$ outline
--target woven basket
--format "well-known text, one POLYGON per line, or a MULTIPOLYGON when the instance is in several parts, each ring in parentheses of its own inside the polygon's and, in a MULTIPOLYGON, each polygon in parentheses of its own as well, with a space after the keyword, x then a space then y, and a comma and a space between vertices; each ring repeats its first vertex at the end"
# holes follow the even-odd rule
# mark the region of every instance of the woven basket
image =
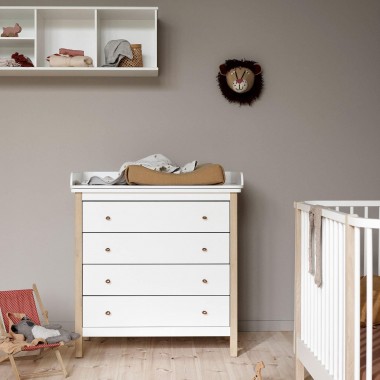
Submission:
POLYGON ((142 46, 141 44, 131 44, 132 54, 133 52, 133 57, 134 58, 130 59, 127 57, 122 58, 119 63, 118 67, 143 67, 142 46))

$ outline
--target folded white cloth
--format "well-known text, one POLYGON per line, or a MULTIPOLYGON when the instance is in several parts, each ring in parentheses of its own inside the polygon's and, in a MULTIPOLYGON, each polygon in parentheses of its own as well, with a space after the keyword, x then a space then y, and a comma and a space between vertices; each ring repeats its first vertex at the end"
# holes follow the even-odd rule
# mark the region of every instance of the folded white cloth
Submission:
POLYGON ((51 67, 93 67, 93 61, 91 57, 87 56, 77 56, 55 55, 51 55, 48 59, 49 62, 51 67))
POLYGON ((22 66, 13 59, 1 58, 0 58, 0 67, 19 67, 22 66))
POLYGON ((178 174, 181 173, 186 173, 194 171, 197 165, 197 161, 192 161, 181 167, 172 162, 169 158, 161 154, 155 154, 146 157, 137 161, 128 161, 123 164, 119 170, 119 174, 117 178, 107 177, 102 178, 97 176, 93 176, 87 181, 82 182, 83 185, 126 185, 128 184, 124 175, 125 170, 131 165, 140 165, 152 170, 168 173, 178 174))

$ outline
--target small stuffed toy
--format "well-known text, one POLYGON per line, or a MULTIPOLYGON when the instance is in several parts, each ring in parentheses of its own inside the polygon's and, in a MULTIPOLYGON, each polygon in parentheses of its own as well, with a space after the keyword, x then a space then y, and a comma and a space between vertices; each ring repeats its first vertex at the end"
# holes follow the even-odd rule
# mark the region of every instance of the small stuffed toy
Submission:
POLYGON ((12 27, 3 27, 3 32, 1 35, 1 37, 18 37, 18 34, 22 31, 22 27, 17 23, 12 27))
POLYGON ((25 316, 18 323, 11 326, 12 332, 19 334, 23 334, 27 342, 32 342, 36 338, 41 338, 45 340, 48 344, 52 344, 62 342, 67 342, 78 339, 80 335, 74 332, 69 332, 63 329, 61 325, 57 324, 54 324, 43 326, 36 325, 29 317, 25 316))

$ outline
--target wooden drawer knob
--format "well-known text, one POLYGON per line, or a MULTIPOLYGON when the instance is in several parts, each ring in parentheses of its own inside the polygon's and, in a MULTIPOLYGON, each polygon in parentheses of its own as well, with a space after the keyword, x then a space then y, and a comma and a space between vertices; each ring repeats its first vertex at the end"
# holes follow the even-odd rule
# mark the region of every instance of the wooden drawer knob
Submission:
POLYGON ((203 279, 202 282, 206 284, 208 283, 208 280, 207 279, 203 279))
POLYGON ((205 310, 203 310, 202 313, 203 315, 207 315, 209 313, 205 310))
POLYGON ((203 253, 204 252, 207 252, 209 250, 206 248, 202 248, 203 253))
POLYGON ((111 250, 110 248, 105 248, 105 252, 109 253, 111 250))
POLYGON ((105 313, 107 316, 111 315, 111 312, 110 311, 106 311, 105 313))
POLYGON ((108 222, 109 220, 110 222, 111 218, 110 216, 106 216, 105 218, 108 222))
POLYGON ((208 217, 206 216, 202 216, 203 221, 204 220, 208 220, 208 217))
POLYGON ((111 280, 110 279, 106 279, 105 282, 105 283, 110 284, 111 282, 111 280))

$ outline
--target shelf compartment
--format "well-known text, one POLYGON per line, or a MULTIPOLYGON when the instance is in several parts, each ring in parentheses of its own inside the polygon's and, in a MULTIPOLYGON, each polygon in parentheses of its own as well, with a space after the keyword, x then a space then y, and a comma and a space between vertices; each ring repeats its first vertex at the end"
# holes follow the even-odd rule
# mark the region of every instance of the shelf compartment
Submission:
POLYGON ((95 9, 61 9, 37 9, 37 63, 38 67, 49 67, 49 63, 45 60, 50 55, 58 53, 60 48, 83 50, 85 55, 90 56, 94 61, 94 66, 96 66, 96 42, 95 19, 95 9))
MULTIPOLYGON (((134 8, 128 9, 118 9, 97 9, 97 28, 98 66, 105 64, 105 59, 104 48, 110 40, 123 39, 127 40, 132 44, 142 44, 143 64, 145 68, 157 69, 157 8, 143 9, 134 8)), ((129 68, 117 68, 117 70, 129 70, 129 68)))
MULTIPOLYGON (((35 52, 34 46, 35 40, 33 39, 17 39, 19 38, 10 39, 6 38, 6 40, 0 39, 0 58, 6 58, 10 59, 12 54, 16 52, 30 58, 34 65, 36 65, 35 52)), ((19 70, 20 68, 18 67, 12 67, 8 69, 19 70)), ((1 67, 1 71, 5 68, 1 67)), ((30 68, 33 69, 35 68, 30 68)))
MULTIPOLYGON (((35 9, 0 9, 0 35, 3 31, 3 27, 14 26, 17 22, 22 28, 22 30, 19 34, 19 38, 35 38, 35 9)), ((3 37, 0 42, 3 43, 3 37)), ((8 39, 5 36, 4 39, 8 39)))

